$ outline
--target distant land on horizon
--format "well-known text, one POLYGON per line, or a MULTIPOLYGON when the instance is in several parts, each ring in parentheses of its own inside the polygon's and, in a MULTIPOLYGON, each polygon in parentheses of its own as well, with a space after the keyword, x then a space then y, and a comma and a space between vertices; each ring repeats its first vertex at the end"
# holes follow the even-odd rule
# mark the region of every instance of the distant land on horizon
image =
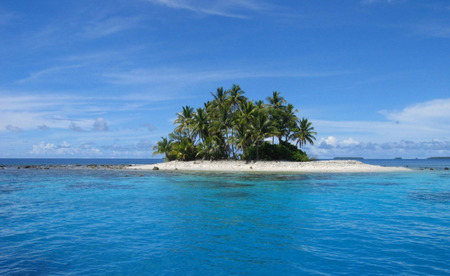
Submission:
POLYGON ((426 158, 429 159, 450 159, 450 157, 428 157, 430 158, 426 158))

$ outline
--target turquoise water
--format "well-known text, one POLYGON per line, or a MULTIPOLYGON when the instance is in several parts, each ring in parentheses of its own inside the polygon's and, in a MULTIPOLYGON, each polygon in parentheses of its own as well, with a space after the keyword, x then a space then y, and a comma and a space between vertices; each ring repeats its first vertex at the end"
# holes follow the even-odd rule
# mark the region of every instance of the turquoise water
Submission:
MULTIPOLYGON (((208 174, 71 169, 29 170, 9 168, 0 171, 0 275, 16 275, 157 274, 209 275, 248 274, 258 275, 315 274, 371 274, 446 275, 450 273, 450 172, 442 169, 415 171, 410 173, 261 175, 228 173, 208 174)), ((445 167, 442 160, 438 168, 445 167)))

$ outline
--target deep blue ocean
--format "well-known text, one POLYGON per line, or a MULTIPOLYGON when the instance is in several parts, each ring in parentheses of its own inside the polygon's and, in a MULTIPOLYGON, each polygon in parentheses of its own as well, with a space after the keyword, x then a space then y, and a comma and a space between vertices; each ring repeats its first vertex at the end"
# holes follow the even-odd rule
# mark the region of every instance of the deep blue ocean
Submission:
POLYGON ((348 274, 353 275, 450 275, 450 172, 443 169, 450 166, 450 160, 361 160, 366 163, 390 166, 406 166, 413 168, 414 172, 390 173, 303 174, 190 173, 149 171, 66 169, 52 168, 48 170, 16 169, 22 165, 131 164, 154 163, 162 160, 146 160, 26 159, 0 159, 0 165, 7 166, 0 170, 0 275, 140 275, 229 275, 239 274, 262 275, 348 274))

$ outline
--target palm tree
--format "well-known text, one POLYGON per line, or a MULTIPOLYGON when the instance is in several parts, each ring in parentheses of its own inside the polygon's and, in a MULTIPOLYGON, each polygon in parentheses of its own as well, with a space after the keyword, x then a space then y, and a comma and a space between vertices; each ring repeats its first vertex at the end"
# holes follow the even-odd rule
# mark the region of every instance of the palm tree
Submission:
POLYGON ((229 155, 230 142, 229 137, 230 129, 232 124, 232 120, 230 116, 229 117, 228 107, 224 106, 220 108, 219 109, 215 119, 211 122, 211 124, 210 133, 214 133, 218 138, 217 140, 224 142, 220 145, 222 149, 226 154, 228 159, 229 155))
POLYGON ((170 140, 171 140, 175 143, 176 142, 181 142, 185 137, 185 136, 180 130, 176 130, 176 128, 172 133, 168 133, 170 134, 168 135, 170 140))
POLYGON ((245 120, 240 120, 235 126, 235 130, 234 135, 232 138, 233 144, 237 145, 236 146, 236 149, 242 151, 242 156, 245 156, 247 148, 250 146, 251 142, 251 138, 248 126, 248 122, 244 121, 245 120))
POLYGON ((259 158, 259 147, 263 139, 271 136, 277 134, 277 130, 274 126, 272 121, 270 119, 265 109, 256 112, 252 119, 250 126, 250 135, 253 141, 253 143, 256 147, 256 160, 260 159, 259 158))
MULTIPOLYGON (((245 91, 241 90, 240 86, 234 84, 231 89, 227 91, 228 97, 226 101, 226 106, 228 110, 229 108, 229 117, 231 117, 231 124, 230 128, 232 137, 234 134, 234 127, 236 119, 236 112, 243 106, 247 99, 244 95, 245 91)), ((235 145, 232 139, 231 141, 231 153, 233 158, 236 158, 235 149, 235 145)))
POLYGON ((209 121, 207 112, 202 108, 198 108, 196 112, 194 114, 192 119, 191 126, 193 132, 193 136, 195 137, 199 136, 200 140, 204 142, 204 139, 208 137, 208 133, 209 121))
POLYGON ((209 106, 210 110, 206 110, 211 114, 211 119, 212 117, 213 119, 221 107, 222 109, 226 104, 227 98, 227 94, 228 93, 224 92, 223 87, 219 87, 216 91, 216 94, 215 94, 211 92, 211 94, 214 98, 214 99, 210 104, 209 106))
POLYGON ((266 104, 263 104, 265 103, 261 100, 259 100, 255 102, 255 106, 258 110, 262 110, 262 109, 266 108, 266 104))
POLYGON ((236 124, 238 124, 242 121, 249 123, 251 118, 253 114, 256 110, 256 107, 253 101, 246 101, 245 104, 242 105, 241 109, 237 112, 236 119, 236 124))
POLYGON ((194 112, 192 107, 188 106, 184 106, 181 111, 183 112, 177 113, 177 118, 174 122, 174 124, 178 124, 178 125, 175 129, 175 131, 178 131, 182 133, 186 134, 186 136, 192 139, 189 129, 192 119, 193 114, 194 112))
MULTIPOLYGON (((281 140, 281 139, 283 135, 283 126, 282 117, 284 106, 282 105, 286 103, 286 101, 284 97, 280 96, 280 92, 276 91, 274 91, 272 97, 268 97, 265 99, 269 102, 270 106, 269 112, 270 118, 274 123, 274 125, 277 129, 279 134, 278 135, 278 140, 280 144, 281 140)), ((272 137, 272 143, 274 143, 274 137, 272 137)))
POLYGON ((307 120, 309 119, 303 118, 302 119, 299 123, 298 127, 291 137, 297 141, 296 145, 301 147, 307 143, 307 142, 313 145, 316 139, 314 135, 317 135, 317 132, 314 131, 314 127, 312 127, 312 123, 307 120))
POLYGON ((176 142, 173 144, 172 151, 177 157, 177 160, 188 161, 186 160, 191 160, 195 158, 195 146, 192 141, 188 138, 184 138, 181 142, 176 142))
POLYGON ((286 101, 284 98, 285 97, 280 96, 280 92, 276 91, 274 91, 272 97, 267 97, 266 99, 269 103, 274 109, 280 109, 286 101))
POLYGON ((230 105, 232 112, 236 110, 246 101, 246 97, 242 95, 246 92, 242 90, 241 90, 240 86, 234 84, 231 89, 227 91, 229 96, 227 100, 229 105, 230 105))
POLYGON ((299 123, 299 118, 294 114, 299 111, 291 104, 289 104, 282 110, 281 115, 280 127, 281 137, 285 137, 285 142, 288 142, 289 139, 293 130, 296 128, 298 123, 299 123))
POLYGON ((203 142, 199 144, 198 148, 198 152, 196 156, 203 156, 203 159, 210 160, 220 155, 219 148, 218 144, 215 141, 214 137, 206 137, 203 142))
POLYGON ((173 132, 169 134, 169 138, 165 138, 153 147, 155 153, 165 153, 166 159, 175 157, 180 160, 191 160, 196 157, 209 159, 236 158, 238 152, 245 156, 250 147, 256 147, 256 157, 258 161, 261 142, 268 137, 277 137, 280 143, 287 142, 291 139, 296 141, 298 145, 302 146, 306 143, 314 143, 316 133, 310 122, 306 119, 299 120, 296 115, 297 111, 292 104, 287 104, 284 98, 280 96, 280 92, 274 91, 271 97, 265 99, 270 103, 265 105, 264 101, 252 101, 247 99, 239 85, 233 85, 231 89, 225 91, 221 86, 212 94, 213 100, 204 103, 204 107, 195 109, 189 106, 184 106, 181 112, 177 113, 177 117, 174 123, 176 126, 173 132))
POLYGON ((157 145, 154 145, 152 149, 153 151, 154 149, 153 155, 160 154, 165 154, 165 160, 168 160, 169 158, 169 153, 172 149, 173 141, 165 137, 161 137, 162 140, 157 142, 157 145))

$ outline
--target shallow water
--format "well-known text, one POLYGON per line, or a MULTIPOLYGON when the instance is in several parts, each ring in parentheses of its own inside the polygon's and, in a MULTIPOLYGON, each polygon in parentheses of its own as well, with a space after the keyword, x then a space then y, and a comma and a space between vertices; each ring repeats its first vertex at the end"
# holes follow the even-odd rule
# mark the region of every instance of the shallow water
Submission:
POLYGON ((251 174, 212 173, 208 174, 106 170, 19 170, 0 170, 0 274, 71 274, 75 275, 96 274, 264 274, 406 274, 410 275, 437 274, 450 274, 450 173, 444 170, 420 171, 409 173, 261 175, 251 174))

